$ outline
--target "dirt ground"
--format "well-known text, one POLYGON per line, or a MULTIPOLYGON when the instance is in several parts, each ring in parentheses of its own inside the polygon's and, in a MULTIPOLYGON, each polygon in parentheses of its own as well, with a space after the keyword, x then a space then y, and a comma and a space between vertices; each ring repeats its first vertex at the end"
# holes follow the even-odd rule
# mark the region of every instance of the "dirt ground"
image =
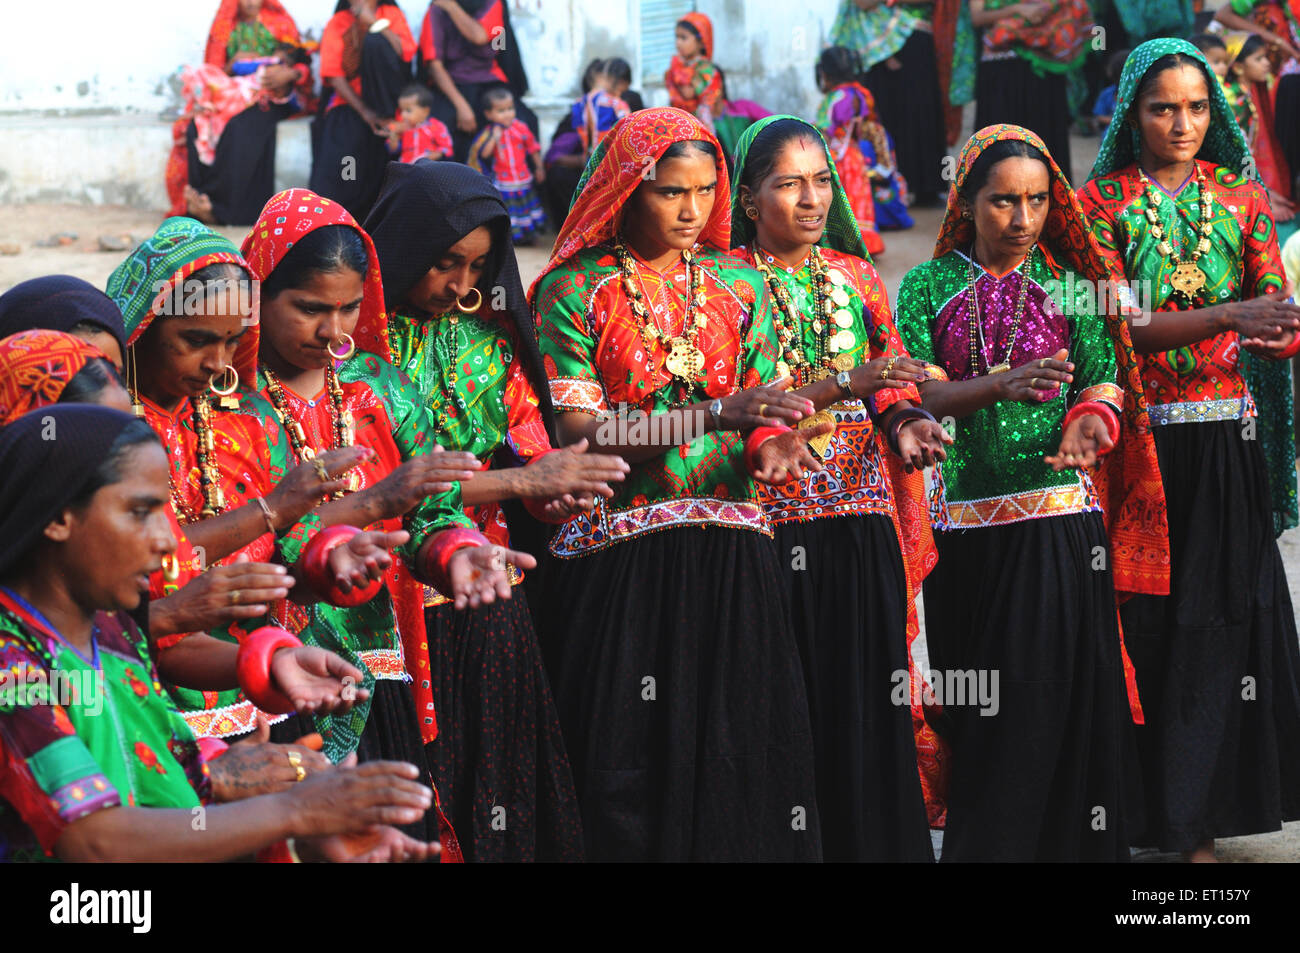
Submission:
MULTIPOLYGON (((25 279, 50 274, 72 274, 103 288, 111 272, 126 254, 122 252, 103 252, 96 249, 99 236, 131 235, 133 246, 153 232, 162 215, 125 207, 66 205, 7 206, 0 214, 0 246, 16 242, 22 247, 18 255, 0 255, 0 292, 25 279), (69 244, 45 249, 34 243, 61 233, 74 233, 78 237, 69 244)), ((908 268, 930 257, 943 212, 938 208, 914 210, 915 225, 910 231, 885 233, 886 251, 875 262, 892 298, 908 268)), ((1294 862, 1300 859, 1300 822, 1289 824, 1277 833, 1220 840, 1218 858, 1225 862, 1294 862)), ((1280 542, 1294 603, 1300 605, 1300 529, 1285 533, 1280 542)), ((546 263, 550 245, 549 237, 538 247, 519 250, 520 270, 526 287, 546 263)), ((1072 155, 1075 170, 1088 170, 1096 153, 1097 140, 1074 139, 1072 155)), ((1142 852, 1134 858, 1141 862, 1173 862, 1178 858, 1153 852, 1142 852)), ((238 245, 248 230, 243 228, 221 228, 238 245)))

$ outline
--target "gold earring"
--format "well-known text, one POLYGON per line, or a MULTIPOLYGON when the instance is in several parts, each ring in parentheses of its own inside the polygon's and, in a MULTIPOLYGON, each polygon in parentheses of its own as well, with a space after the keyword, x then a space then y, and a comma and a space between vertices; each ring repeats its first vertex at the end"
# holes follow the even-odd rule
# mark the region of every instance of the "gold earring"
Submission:
POLYGON ((219 404, 224 409, 232 409, 238 406, 238 400, 232 396, 238 388, 240 383, 238 371, 233 365, 227 364, 221 376, 223 382, 230 381, 224 388, 217 386, 217 375, 213 375, 209 382, 212 392, 221 398, 219 404))
POLYGON ((475 302, 472 306, 467 306, 464 302, 464 297, 468 297, 468 295, 457 299, 456 306, 460 311, 467 314, 476 312, 481 308, 483 301, 483 297, 481 292, 476 286, 470 289, 476 297, 475 302))
POLYGON ((750 206, 745 209, 746 216, 752 220, 758 220, 758 211, 756 207, 750 206))
POLYGON ((346 340, 347 344, 346 350, 342 353, 336 353, 333 349, 331 341, 331 346, 327 347, 327 351, 335 360, 344 361, 350 358, 356 352, 355 341, 348 333, 341 333, 340 340, 346 340))

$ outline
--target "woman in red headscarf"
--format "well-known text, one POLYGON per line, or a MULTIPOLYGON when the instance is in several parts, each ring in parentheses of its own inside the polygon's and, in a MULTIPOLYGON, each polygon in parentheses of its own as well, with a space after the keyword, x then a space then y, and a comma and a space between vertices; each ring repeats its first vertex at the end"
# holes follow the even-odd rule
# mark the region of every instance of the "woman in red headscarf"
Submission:
POLYGON ((185 113, 173 125, 173 150, 165 173, 172 215, 190 215, 208 223, 249 224, 274 189, 276 126, 280 120, 313 107, 310 55, 300 48, 298 28, 279 0, 222 0, 209 33, 203 64, 184 70, 185 113))
POLYGON ((780 566, 754 480, 777 482, 822 468, 805 441, 828 434, 833 425, 817 423, 796 432, 785 430, 850 392, 865 395, 913 378, 910 360, 856 369, 787 394, 778 371, 778 344, 767 285, 753 268, 731 257, 727 169, 717 141, 698 119, 676 108, 639 111, 620 121, 594 153, 546 270, 530 292, 562 444, 588 439, 593 450, 623 455, 633 471, 610 499, 565 524, 550 545, 556 558, 546 571, 540 630, 579 790, 589 857, 599 859, 720 860, 815 860, 821 857, 807 702, 780 566))
POLYGON ((411 735, 411 752, 384 752, 384 757, 418 755, 437 734, 424 623, 424 592, 417 576, 444 591, 459 610, 511 598, 507 566, 531 569, 537 564, 531 556, 490 543, 461 510, 459 481, 469 480, 479 465, 473 454, 442 451, 431 416, 416 390, 388 361, 388 334, 379 261, 370 237, 342 206, 301 188, 275 195, 242 247, 254 275, 261 281, 262 332, 257 383, 261 411, 284 426, 295 460, 309 460, 328 450, 361 444, 373 452, 357 470, 351 489, 321 509, 323 519, 411 532, 411 542, 402 550, 410 566, 395 561, 377 598, 353 607, 318 607, 299 627, 328 629, 364 662, 384 692, 393 690, 386 707, 372 706, 371 718, 386 722, 378 733, 387 739, 411 735), (413 680, 415 703, 403 683, 413 680))

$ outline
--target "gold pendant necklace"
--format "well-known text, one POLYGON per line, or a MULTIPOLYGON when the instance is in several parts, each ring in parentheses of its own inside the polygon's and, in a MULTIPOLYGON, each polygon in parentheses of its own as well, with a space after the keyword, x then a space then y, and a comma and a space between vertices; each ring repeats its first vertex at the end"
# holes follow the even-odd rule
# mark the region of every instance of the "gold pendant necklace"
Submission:
POLYGON ((1191 257, 1185 260, 1175 253, 1167 238, 1159 213, 1162 197, 1158 186, 1153 187, 1144 170, 1139 167, 1139 175, 1149 200, 1144 212, 1151 236, 1157 243, 1157 251, 1174 266, 1168 280, 1173 290, 1183 298, 1185 303, 1190 304, 1194 295, 1203 289, 1207 282, 1207 276, 1199 266, 1199 260, 1209 248, 1212 228, 1214 194, 1207 186, 1202 168, 1196 164, 1195 171, 1199 193, 1199 222, 1193 226, 1198 238, 1191 257))

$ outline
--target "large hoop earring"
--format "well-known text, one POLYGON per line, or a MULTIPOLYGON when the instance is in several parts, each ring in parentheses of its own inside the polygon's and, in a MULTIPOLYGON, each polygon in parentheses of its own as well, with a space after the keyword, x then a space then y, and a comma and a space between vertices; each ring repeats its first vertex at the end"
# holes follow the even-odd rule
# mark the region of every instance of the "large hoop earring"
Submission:
POLYGON ((162 557, 161 566, 164 580, 168 582, 174 582, 178 580, 180 575, 180 568, 179 563, 174 554, 167 554, 162 557))
POLYGON ((327 347, 327 351, 334 360, 342 361, 346 360, 352 356, 356 351, 355 341, 348 333, 342 333, 340 339, 346 339, 347 347, 345 353, 336 353, 333 349, 333 342, 327 347))
POLYGON ((464 298, 458 298, 456 302, 456 307, 462 312, 468 314, 476 312, 480 309, 483 303, 483 297, 481 292, 477 287, 473 287, 471 290, 476 296, 475 304, 471 307, 464 304, 464 298))
POLYGON ((226 397, 235 393, 239 386, 239 375, 237 370, 233 365, 227 364, 221 376, 223 383, 228 379, 233 378, 233 380, 228 386, 223 389, 217 386, 217 375, 213 375, 209 382, 209 386, 213 393, 221 397, 226 397))
POLYGON ((756 207, 750 206, 745 209, 745 213, 748 218, 755 221, 758 219, 758 211, 756 207))

